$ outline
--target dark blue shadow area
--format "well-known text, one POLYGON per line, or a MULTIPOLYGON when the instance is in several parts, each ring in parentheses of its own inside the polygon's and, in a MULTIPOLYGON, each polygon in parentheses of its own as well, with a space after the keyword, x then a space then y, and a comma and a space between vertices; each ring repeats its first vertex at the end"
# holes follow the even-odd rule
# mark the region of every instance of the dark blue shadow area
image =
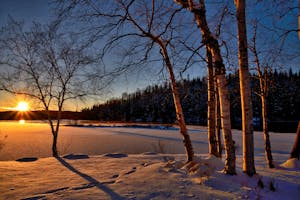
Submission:
POLYGON ((89 182, 90 182, 89 186, 90 185, 97 187, 100 190, 104 192, 110 196, 112 198, 110 199, 119 200, 123 200, 127 199, 123 197, 113 191, 113 190, 106 186, 102 183, 98 181, 92 177, 88 175, 81 172, 75 168, 63 159, 60 157, 56 157, 56 158, 60 163, 71 171, 83 178, 89 182))

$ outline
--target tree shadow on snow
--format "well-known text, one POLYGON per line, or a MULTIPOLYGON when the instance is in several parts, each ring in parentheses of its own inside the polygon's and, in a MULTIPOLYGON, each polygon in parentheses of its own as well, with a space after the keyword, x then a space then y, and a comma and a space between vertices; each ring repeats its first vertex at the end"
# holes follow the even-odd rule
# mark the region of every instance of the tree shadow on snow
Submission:
POLYGON ((94 186, 98 188, 100 190, 104 192, 110 196, 111 198, 112 199, 117 200, 121 200, 126 199, 113 191, 113 190, 106 186, 105 185, 94 178, 86 174, 81 172, 75 168, 67 162, 62 158, 60 157, 56 157, 56 158, 60 163, 71 171, 88 181, 90 186, 94 186))

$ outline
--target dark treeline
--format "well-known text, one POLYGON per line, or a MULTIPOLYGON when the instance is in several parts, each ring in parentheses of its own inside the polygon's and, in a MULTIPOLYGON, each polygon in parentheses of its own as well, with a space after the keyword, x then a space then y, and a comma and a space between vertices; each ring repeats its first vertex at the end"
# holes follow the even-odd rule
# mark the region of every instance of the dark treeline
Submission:
MULTIPOLYGON (((124 93, 122 97, 108 100, 106 103, 95 105, 91 108, 86 108, 81 111, 85 119, 89 119, 105 121, 144 122, 174 123, 176 119, 174 105, 172 99, 170 85, 166 84, 149 86, 143 90, 138 90, 134 93, 130 94, 124 93)), ((290 70, 289 72, 278 72, 275 70, 269 77, 269 93, 267 98, 268 102, 268 118, 270 122, 270 130, 294 132, 300 119, 300 73, 294 73, 290 70)), ((178 83, 185 117, 188 124, 195 124, 206 125, 207 121, 207 82, 206 78, 199 78, 191 80, 183 80, 178 83)), ((240 94, 238 73, 228 75, 228 81, 230 94, 232 126, 235 128, 241 128, 241 117, 240 94)), ((261 108, 260 97, 254 93, 259 90, 259 85, 258 80, 253 74, 251 83, 252 93, 252 99, 254 120, 254 125, 256 129, 261 129, 261 108)))

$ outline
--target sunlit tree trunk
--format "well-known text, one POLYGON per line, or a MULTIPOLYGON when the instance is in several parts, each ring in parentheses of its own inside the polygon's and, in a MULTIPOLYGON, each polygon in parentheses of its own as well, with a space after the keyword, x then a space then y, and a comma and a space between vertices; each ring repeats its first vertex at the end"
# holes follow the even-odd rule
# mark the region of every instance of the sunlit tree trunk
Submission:
POLYGON ((226 76, 226 70, 220 53, 220 49, 217 41, 211 33, 207 24, 205 10, 204 0, 200 0, 200 6, 196 8, 192 6, 192 9, 197 23, 199 28, 202 34, 202 40, 210 50, 212 53, 214 64, 215 70, 215 74, 217 81, 217 85, 220 101, 220 109, 221 123, 225 149, 226 156, 224 172, 231 175, 236 174, 236 170, 235 161, 236 161, 235 152, 234 141, 233 143, 231 128, 230 109, 229 92, 228 92, 226 76))
POLYGON ((207 84, 208 90, 207 88, 208 94, 208 110, 207 114, 208 132, 209 152, 209 154, 219 157, 218 146, 216 134, 216 129, 215 122, 216 124, 215 107, 216 106, 215 99, 215 91, 214 80, 213 65, 212 56, 210 51, 207 47, 206 51, 207 55, 207 65, 208 77, 207 84))
POLYGON ((207 24, 205 7, 204 0, 200 0, 198 5, 194 5, 192 0, 185 1, 181 0, 175 0, 175 2, 179 4, 183 7, 189 9, 194 15, 194 17, 202 35, 202 41, 208 48, 211 51, 213 59, 213 65, 215 68, 215 75, 217 80, 217 84, 220 101, 220 106, 221 122, 225 148, 226 152, 226 158, 225 162, 224 173, 233 175, 236 174, 236 162, 234 142, 233 142, 231 129, 230 108, 229 94, 228 91, 226 77, 226 71, 220 52, 220 48, 217 39, 213 35, 210 30, 207 24))
POLYGON ((300 153, 300 120, 298 123, 298 126, 295 140, 292 150, 290 154, 290 158, 297 158, 299 161, 300 153))
POLYGON ((256 173, 254 161, 254 140, 253 136, 252 111, 251 92, 250 83, 250 79, 248 65, 248 54, 247 47, 248 49, 247 38, 246 24, 245 7, 245 0, 235 0, 236 7, 237 13, 236 13, 238 29, 238 36, 239 58, 239 70, 240 88, 241 98, 242 120, 243 146, 243 171, 250 176, 256 173))
POLYGON ((232 138, 231 127, 230 112, 229 95, 227 87, 227 83, 225 75, 216 75, 217 77, 217 83, 218 91, 220 98, 220 110, 221 124, 225 149, 226 159, 224 172, 230 174, 236 174, 235 167, 235 159, 236 161, 234 143, 232 138))
MULTIPOLYGON (((215 104, 216 102, 215 108, 216 112, 215 110, 215 118, 216 133, 218 144, 218 157, 222 158, 222 149, 223 151, 222 147, 221 134, 221 123, 220 108, 220 104, 218 92, 215 92, 216 99, 215 104)), ((216 83, 216 79, 214 80, 215 82, 215 91, 217 91, 216 83)))
POLYGON ((186 125, 182 108, 180 100, 179 92, 178 88, 174 74, 172 65, 165 45, 164 45, 163 41, 158 40, 157 42, 160 48, 169 73, 170 78, 171 82, 171 89, 176 112, 176 119, 177 119, 180 130, 180 132, 183 137, 183 141, 185 148, 187 159, 188 162, 193 161, 194 155, 194 153, 191 140, 189 135, 187 131, 186 125))

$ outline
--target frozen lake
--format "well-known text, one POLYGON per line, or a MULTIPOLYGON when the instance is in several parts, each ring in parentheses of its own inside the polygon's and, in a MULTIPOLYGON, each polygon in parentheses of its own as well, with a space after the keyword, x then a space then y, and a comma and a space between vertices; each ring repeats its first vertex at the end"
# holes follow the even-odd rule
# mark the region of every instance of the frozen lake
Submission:
MULTIPOLYGON (((105 127, 81 127, 61 126, 58 141, 58 148, 61 155, 72 153, 82 153, 92 155, 97 155, 107 153, 118 152, 130 154, 138 154, 146 152, 151 152, 177 154, 184 153, 183 143, 179 131, 175 128, 167 129, 151 128, 105 127)), ((13 160, 24 157, 47 157, 51 156, 52 135, 48 124, 41 122, 30 122, 20 123, 17 121, 0 121, 0 142, 1 146, 0 153, 0 160, 13 160)), ((295 136, 294 133, 289 134, 271 133, 271 141, 274 160, 281 161, 285 161, 292 147, 295 136)), ((208 153, 207 133, 206 127, 198 126, 189 126, 189 131, 194 147, 195 154, 204 154, 208 153)), ((264 156, 264 147, 263 134, 260 132, 255 132, 255 154, 258 156, 264 156)), ((237 155, 241 155, 242 150, 241 131, 237 130, 233 130, 233 136, 236 143, 236 147, 237 155)))

